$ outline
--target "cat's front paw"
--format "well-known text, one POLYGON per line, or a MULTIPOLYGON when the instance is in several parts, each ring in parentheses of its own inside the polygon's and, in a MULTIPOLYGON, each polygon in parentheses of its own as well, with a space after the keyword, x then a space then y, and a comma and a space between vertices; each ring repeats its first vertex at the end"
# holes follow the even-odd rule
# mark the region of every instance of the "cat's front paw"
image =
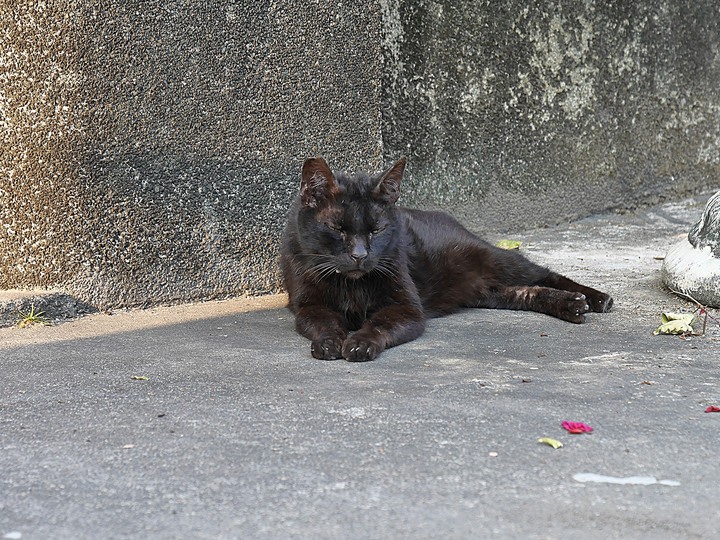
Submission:
POLYGON ((311 347, 311 353, 314 358, 325 360, 335 360, 343 357, 342 351, 343 343, 343 339, 340 337, 331 337, 318 340, 312 342, 311 347))
POLYGON ((370 339, 359 336, 351 336, 344 341, 342 348, 342 355, 346 360, 354 362, 362 362, 374 360, 382 351, 382 346, 370 339))

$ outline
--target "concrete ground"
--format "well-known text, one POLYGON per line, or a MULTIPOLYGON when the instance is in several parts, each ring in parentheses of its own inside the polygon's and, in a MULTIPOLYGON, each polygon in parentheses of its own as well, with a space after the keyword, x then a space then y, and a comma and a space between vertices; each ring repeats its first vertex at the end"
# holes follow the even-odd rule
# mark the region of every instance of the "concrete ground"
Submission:
POLYGON ((44 539, 51 538, 371 538, 714 538, 720 528, 718 439, 720 413, 704 413, 709 405, 719 405, 720 327, 710 319, 703 337, 653 336, 662 311, 692 311, 694 305, 664 291, 659 281, 660 259, 702 213, 702 199, 672 203, 627 214, 595 217, 565 226, 502 236, 523 241, 523 252, 573 278, 612 293, 616 302, 611 314, 590 314, 585 325, 574 325, 535 313, 475 310, 432 321, 422 339, 387 351, 372 363, 323 362, 310 358, 309 342, 297 335, 280 296, 91 315, 50 327, 0 328, 0 538, 44 539), (562 420, 581 421, 595 428, 592 434, 569 435, 560 426, 562 420), (551 437, 565 443, 559 450, 537 442, 539 437, 551 437))

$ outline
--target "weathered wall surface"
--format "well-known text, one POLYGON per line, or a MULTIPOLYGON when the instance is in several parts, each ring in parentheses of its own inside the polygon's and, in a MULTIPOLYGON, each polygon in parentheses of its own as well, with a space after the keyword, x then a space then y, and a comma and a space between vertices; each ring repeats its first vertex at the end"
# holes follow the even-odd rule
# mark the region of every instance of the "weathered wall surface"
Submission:
POLYGON ((322 154, 337 168, 376 168, 404 153, 411 159, 402 202, 446 207, 472 224, 492 229, 543 224, 717 185, 720 133, 720 7, 708 0, 681 6, 668 0, 648 0, 626 4, 599 2, 515 2, 392 0, 342 4, 313 1, 227 0, 209 3, 128 0, 27 2, 15 0, 0 7, 0 259, 0 288, 60 286, 100 308, 272 291, 278 286, 277 247, 288 202, 296 191, 298 169, 305 156, 322 154))
POLYGON ((0 145, 0 288, 60 285, 97 306, 118 306, 268 291, 277 288, 276 247, 289 201, 296 189, 302 158, 322 152, 341 167, 380 161, 380 10, 321 2, 227 1, 206 3, 159 0, 54 1, 50 2, 8 2, 0 10, 0 145))
POLYGON ((720 4, 708 0, 689 3, 666 0, 631 2, 572 1, 526 2, 387 0, 382 2, 385 23, 384 118, 383 138, 386 156, 408 154, 412 176, 411 190, 416 201, 453 207, 469 221, 483 220, 489 227, 518 227, 547 224, 615 207, 626 207, 720 183, 720 4))

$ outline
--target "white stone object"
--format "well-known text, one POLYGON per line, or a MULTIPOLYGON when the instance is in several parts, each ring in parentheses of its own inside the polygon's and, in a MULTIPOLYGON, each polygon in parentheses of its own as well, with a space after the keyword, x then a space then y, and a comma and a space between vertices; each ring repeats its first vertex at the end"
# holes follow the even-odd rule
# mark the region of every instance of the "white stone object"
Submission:
POLYGON ((687 237, 670 249, 665 257, 661 271, 662 280, 669 288, 680 293, 691 296, 695 300, 706 306, 720 307, 720 190, 709 199, 702 217, 693 227, 687 237))

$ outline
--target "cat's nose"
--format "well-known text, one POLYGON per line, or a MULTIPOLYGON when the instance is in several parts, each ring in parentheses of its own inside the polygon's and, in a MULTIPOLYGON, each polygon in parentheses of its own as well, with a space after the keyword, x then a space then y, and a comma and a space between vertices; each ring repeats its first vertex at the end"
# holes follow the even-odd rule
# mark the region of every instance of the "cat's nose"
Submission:
POLYGON ((353 243, 352 248, 349 254, 352 259, 357 263, 362 262, 368 255, 366 247, 363 243, 358 241, 353 243))
POLYGON ((358 263, 362 262, 367 256, 367 252, 365 251, 360 252, 354 251, 350 254, 350 255, 353 260, 358 263))

